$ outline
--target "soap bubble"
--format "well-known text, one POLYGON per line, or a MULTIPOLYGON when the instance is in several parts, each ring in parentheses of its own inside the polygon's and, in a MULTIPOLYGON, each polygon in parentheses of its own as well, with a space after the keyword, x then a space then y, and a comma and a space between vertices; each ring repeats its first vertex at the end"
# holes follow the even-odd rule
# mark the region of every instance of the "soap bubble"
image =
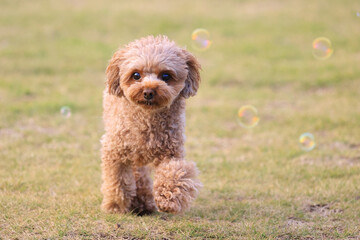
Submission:
POLYGON ((249 105, 244 105, 246 106, 242 106, 238 111, 237 116, 237 120, 240 125, 241 126, 245 128, 251 128, 255 127, 258 123, 260 119, 259 118, 257 109, 253 106, 249 105))
POLYGON ((70 118, 71 116, 71 111, 70 107, 66 106, 62 106, 64 107, 61 107, 60 111, 61 115, 65 118, 70 118))
POLYGON ((333 50, 330 40, 324 37, 319 37, 314 40, 312 45, 313 49, 313 55, 316 59, 320 60, 324 60, 329 58, 330 57, 332 56, 333 50))
POLYGON ((315 139, 313 135, 314 134, 308 133, 303 133, 299 138, 299 143, 302 150, 306 151, 310 151, 314 149, 316 145, 315 143, 315 139))
POLYGON ((208 31, 205 29, 195 29, 192 33, 192 44, 193 48, 199 51, 203 51, 207 50, 210 46, 212 42, 210 39, 210 35, 208 31))

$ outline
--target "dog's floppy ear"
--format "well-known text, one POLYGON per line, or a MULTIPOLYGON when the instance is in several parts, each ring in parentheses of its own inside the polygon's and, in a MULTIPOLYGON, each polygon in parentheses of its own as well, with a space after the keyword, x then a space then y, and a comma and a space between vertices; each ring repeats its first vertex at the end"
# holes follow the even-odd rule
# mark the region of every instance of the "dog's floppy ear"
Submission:
POLYGON ((185 86, 181 93, 183 97, 188 98, 191 96, 195 96, 196 93, 198 89, 201 78, 200 77, 200 72, 201 66, 199 62, 197 60, 192 54, 185 50, 183 50, 185 57, 188 71, 188 75, 186 80, 185 81, 185 86))
POLYGON ((120 68, 119 66, 122 60, 123 49, 122 51, 121 49, 114 53, 106 70, 107 80, 107 85, 109 94, 112 94, 120 97, 121 96, 123 95, 122 89, 120 87, 120 77, 119 72, 120 74, 120 68))

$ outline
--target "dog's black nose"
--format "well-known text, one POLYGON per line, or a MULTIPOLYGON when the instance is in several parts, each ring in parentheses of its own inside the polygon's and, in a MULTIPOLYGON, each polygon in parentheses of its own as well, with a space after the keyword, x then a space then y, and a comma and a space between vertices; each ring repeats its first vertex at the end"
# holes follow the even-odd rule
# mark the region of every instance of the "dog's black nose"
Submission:
POLYGON ((155 94, 154 90, 150 89, 146 89, 143 91, 144 97, 145 100, 149 100, 153 99, 153 98, 155 94))

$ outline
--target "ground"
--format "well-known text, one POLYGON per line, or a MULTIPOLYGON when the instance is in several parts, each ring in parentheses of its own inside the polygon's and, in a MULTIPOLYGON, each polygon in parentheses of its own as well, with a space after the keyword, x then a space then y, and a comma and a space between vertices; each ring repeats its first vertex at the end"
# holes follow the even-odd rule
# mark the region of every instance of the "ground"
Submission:
POLYGON ((360 100, 360 46, 359 42, 360 6, 357 1, 344 0, 242 1, 87 1, 77 0, 52 1, 40 0, 34 1, 0 0, 0 239, 208 239, 360 239, 360 100), (198 95, 187 102, 187 158, 196 162, 201 172, 200 179, 205 185, 190 211, 182 215, 158 214, 142 217, 101 213, 99 137, 103 134, 101 115, 101 97, 105 79, 104 71, 111 56, 120 45, 149 34, 165 34, 195 54, 203 65, 202 82, 198 95), (237 109, 246 104, 251 104, 259 110, 260 123, 252 129, 243 129, 236 121, 237 109), (198 27, 207 28, 214 41, 208 51, 198 52, 191 48, 191 32, 198 27), (316 60, 312 55, 312 40, 322 36, 330 38, 335 51, 327 61, 316 60), (313 151, 305 152, 299 148, 298 138, 304 131, 314 134, 317 145, 313 151), (62 106, 70 106, 72 113, 71 118, 63 118, 59 111, 62 106))

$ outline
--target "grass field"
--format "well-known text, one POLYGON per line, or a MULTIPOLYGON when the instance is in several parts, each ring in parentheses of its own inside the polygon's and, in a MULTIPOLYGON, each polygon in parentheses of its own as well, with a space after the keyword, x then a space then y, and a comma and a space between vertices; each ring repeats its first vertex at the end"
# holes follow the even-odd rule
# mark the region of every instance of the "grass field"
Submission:
POLYGON ((360 3, 354 0, 230 1, 99 1, 91 0, 37 1, 0 0, 0 239, 243 239, 360 239, 360 16, 360 3), (165 34, 194 53, 203 65, 202 84, 197 96, 187 101, 187 159, 197 161, 204 187, 190 211, 182 215, 157 214, 143 217, 105 214, 100 211, 100 137, 103 133, 101 104, 107 63, 115 50, 130 41, 151 34, 165 34), (237 110, 246 103, 258 108, 260 119, 259 125, 251 129, 241 128, 236 121, 237 110), (197 52, 191 48, 191 32, 198 27, 206 28, 211 34, 214 43, 206 52, 197 52), (312 55, 312 40, 323 35, 332 41, 334 53, 328 60, 318 61, 312 55), (299 149, 298 138, 304 131, 314 134, 317 146, 313 151, 306 152, 299 149), (73 112, 70 118, 63 118, 59 112, 62 106, 69 106, 73 112))

